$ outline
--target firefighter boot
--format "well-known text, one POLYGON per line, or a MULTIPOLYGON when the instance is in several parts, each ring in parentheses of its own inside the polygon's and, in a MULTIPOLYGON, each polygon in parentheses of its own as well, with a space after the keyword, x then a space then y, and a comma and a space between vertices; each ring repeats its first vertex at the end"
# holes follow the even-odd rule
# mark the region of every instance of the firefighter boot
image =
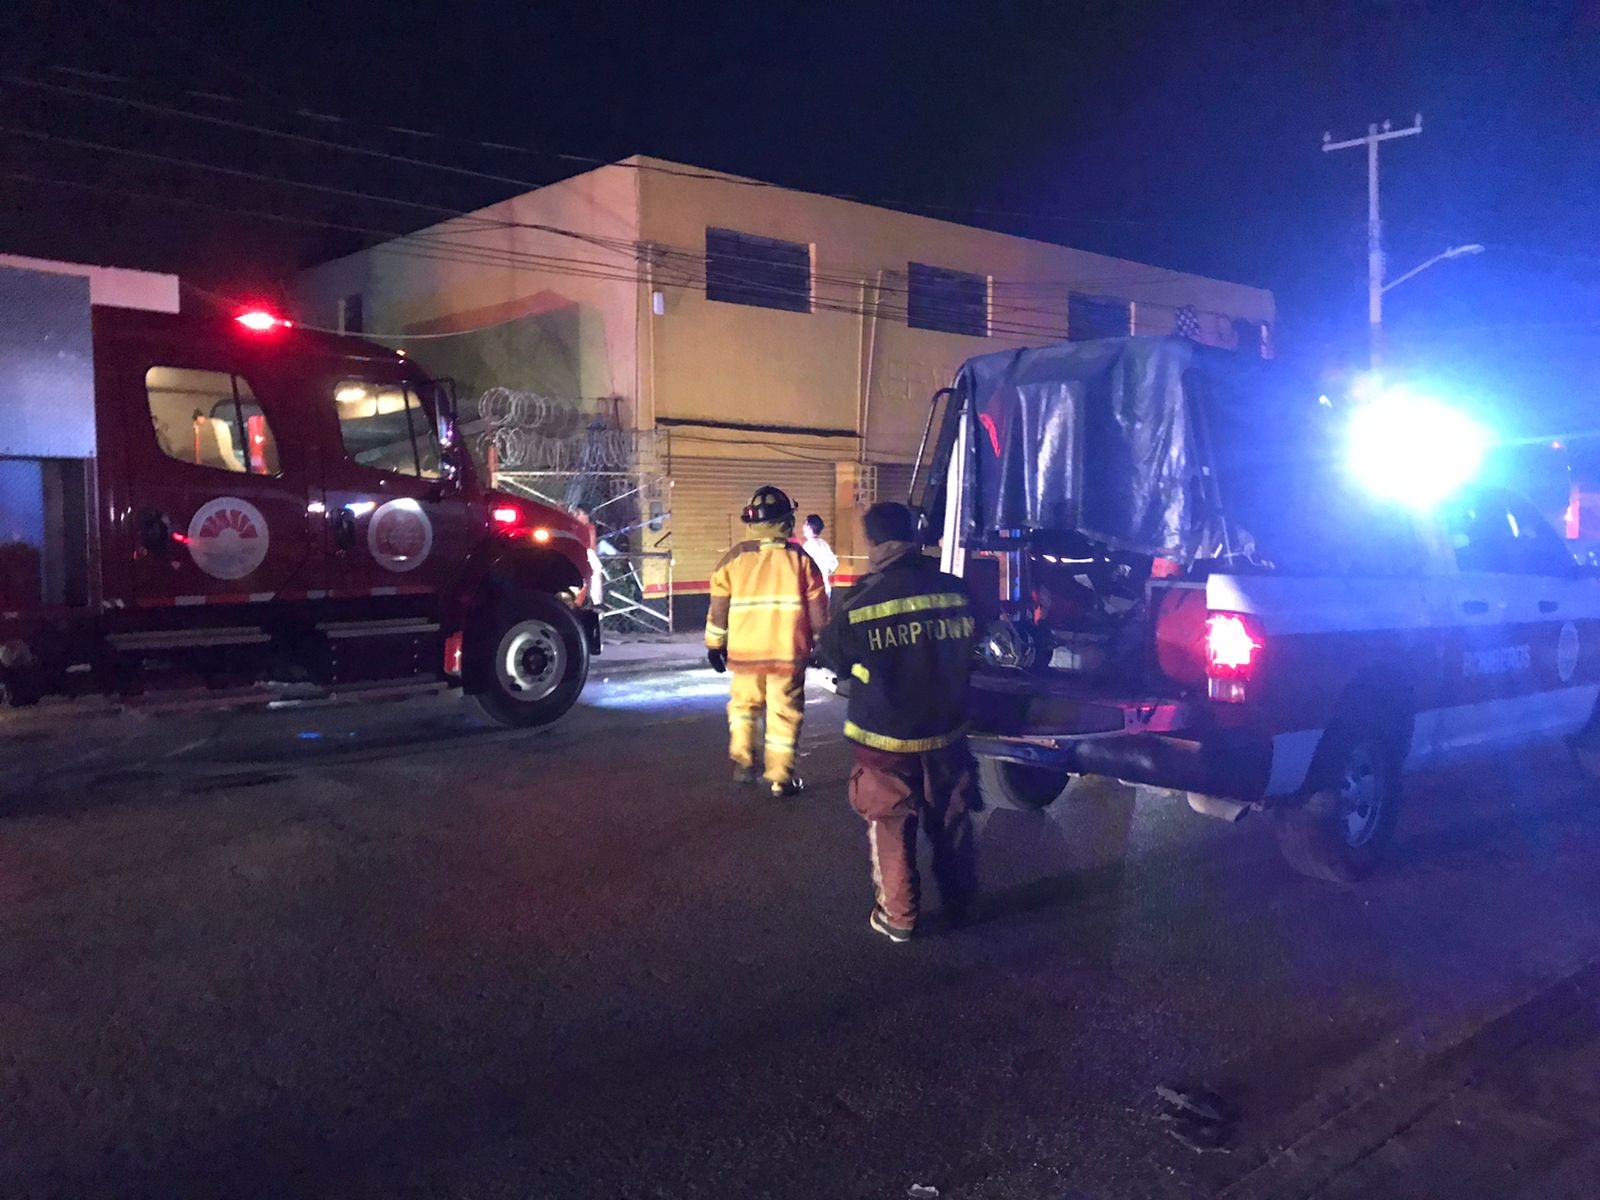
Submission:
POLYGON ((804 787, 794 768, 803 719, 805 675, 803 670, 794 675, 769 675, 764 678, 766 729, 764 744, 765 776, 774 799, 797 795, 804 787))

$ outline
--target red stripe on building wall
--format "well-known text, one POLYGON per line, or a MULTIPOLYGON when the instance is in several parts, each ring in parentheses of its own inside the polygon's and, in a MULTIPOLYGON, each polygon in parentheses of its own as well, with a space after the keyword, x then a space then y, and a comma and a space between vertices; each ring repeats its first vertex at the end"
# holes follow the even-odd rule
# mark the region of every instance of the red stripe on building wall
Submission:
MULTIPOLYGON (((655 583, 645 585, 642 593, 646 596, 665 596, 669 591, 674 595, 705 594, 710 592, 710 580, 697 580, 695 581, 676 581, 671 586, 655 583)), ((831 578, 834 586, 852 586, 867 577, 867 572, 857 574, 853 573, 837 573, 831 578)))
POLYGON ((704 594, 710 592, 710 580, 699 580, 697 581, 676 581, 670 586, 663 584, 647 584, 644 589, 644 595, 649 596, 660 596, 665 595, 670 591, 673 595, 694 594, 704 594))

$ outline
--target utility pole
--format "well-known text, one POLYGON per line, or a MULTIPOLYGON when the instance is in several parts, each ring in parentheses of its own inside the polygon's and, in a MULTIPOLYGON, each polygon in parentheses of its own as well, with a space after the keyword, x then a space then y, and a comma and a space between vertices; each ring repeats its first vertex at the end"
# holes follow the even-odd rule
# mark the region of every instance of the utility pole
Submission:
POLYGON ((1368 218, 1369 354, 1372 367, 1378 367, 1382 354, 1382 308, 1384 261, 1379 201, 1379 144, 1387 140, 1417 135, 1422 131, 1422 117, 1417 113, 1412 127, 1395 130, 1387 119, 1380 125, 1369 125, 1366 136, 1335 143, 1327 131, 1324 135, 1322 149, 1327 152, 1363 146, 1367 148, 1369 209, 1368 218))

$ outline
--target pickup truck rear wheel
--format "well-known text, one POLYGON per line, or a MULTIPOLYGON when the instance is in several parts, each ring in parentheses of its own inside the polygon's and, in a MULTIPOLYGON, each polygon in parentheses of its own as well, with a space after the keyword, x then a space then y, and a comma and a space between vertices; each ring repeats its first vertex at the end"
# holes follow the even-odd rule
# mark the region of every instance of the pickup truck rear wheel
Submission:
POLYGON ((1064 795, 1074 777, 1071 773, 1048 767, 1016 763, 984 757, 978 759, 978 784, 984 801, 994 807, 1023 811, 1040 811, 1064 795))
POLYGON ((549 595, 533 594, 504 599, 490 610, 469 634, 466 650, 469 660, 467 675, 473 699, 488 718, 508 727, 534 727, 554 722, 574 704, 586 681, 589 663, 587 642, 577 620, 561 601, 549 595))
POLYGON ((1289 864, 1302 874, 1340 884, 1353 884, 1368 876, 1377 865, 1394 832, 1400 799, 1400 758, 1386 741, 1368 730, 1334 728, 1327 733, 1312 765, 1312 788, 1298 805, 1277 810, 1277 828, 1280 848, 1289 864))

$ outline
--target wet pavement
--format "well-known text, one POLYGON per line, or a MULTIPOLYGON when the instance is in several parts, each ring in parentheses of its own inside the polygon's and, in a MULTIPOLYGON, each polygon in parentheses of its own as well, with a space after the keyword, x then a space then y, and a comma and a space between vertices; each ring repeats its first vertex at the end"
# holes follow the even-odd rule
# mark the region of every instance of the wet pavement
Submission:
MULTIPOLYGON (((702 670, 620 676, 591 686, 580 708, 549 732, 491 729, 445 695, 345 706, 127 714, 79 704, 7 720, 0 744, 6 782, 0 852, 0 1196, 903 1197, 915 1183, 950 1197, 1310 1195, 1383 1167, 1379 1196, 1429 1170, 1381 1100, 1417 1087, 1433 1066, 1600 957, 1600 797, 1552 750, 1420 781, 1410 791, 1392 867, 1359 891, 1336 890, 1290 873, 1263 821, 1225 827, 1158 795, 1107 788, 1046 814, 987 813, 981 839, 988 908, 976 926, 894 947, 871 934, 864 833, 845 803, 841 702, 813 688, 801 798, 777 803, 729 787, 722 757, 722 679, 702 670), (1215 1153, 1180 1145, 1153 1089, 1203 1083, 1238 1109, 1215 1153)), ((1432 1088, 1406 1129, 1423 1129, 1471 1073, 1432 1088)), ((1537 1022, 1559 1044, 1583 1033, 1564 1009, 1537 1022)), ((1527 1168, 1473 1194, 1530 1195, 1527 1168)))

